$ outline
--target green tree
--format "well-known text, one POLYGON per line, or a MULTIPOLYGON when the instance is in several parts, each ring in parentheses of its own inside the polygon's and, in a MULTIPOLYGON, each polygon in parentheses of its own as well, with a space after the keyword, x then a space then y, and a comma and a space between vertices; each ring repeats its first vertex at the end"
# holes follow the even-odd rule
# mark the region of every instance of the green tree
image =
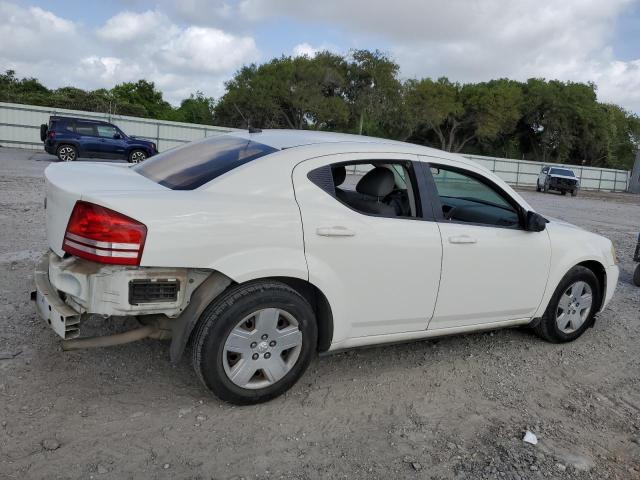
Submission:
POLYGON ((305 57, 280 57, 260 66, 252 65, 242 68, 226 85, 226 92, 216 107, 216 120, 225 125, 238 127, 246 126, 247 120, 253 126, 269 128, 318 129, 344 129, 348 123, 349 109, 344 97, 346 64, 342 57, 328 52, 321 52, 313 58, 305 57))
POLYGON ((171 105, 163 99, 162 92, 156 89, 154 82, 150 82, 146 80, 139 80, 136 82, 127 82, 114 86, 111 92, 117 105, 118 113, 124 113, 122 109, 130 110, 132 105, 136 105, 144 109, 145 116, 156 118, 165 118, 171 113, 172 109, 171 105))
POLYGON ((421 131, 427 134, 424 138, 428 141, 434 135, 438 147, 447 151, 459 152, 470 142, 493 142, 500 138, 504 138, 514 132, 521 114, 522 92, 519 83, 507 80, 499 80, 483 83, 463 85, 451 82, 444 77, 435 81, 428 79, 408 81, 405 85, 407 109, 414 131, 421 131))

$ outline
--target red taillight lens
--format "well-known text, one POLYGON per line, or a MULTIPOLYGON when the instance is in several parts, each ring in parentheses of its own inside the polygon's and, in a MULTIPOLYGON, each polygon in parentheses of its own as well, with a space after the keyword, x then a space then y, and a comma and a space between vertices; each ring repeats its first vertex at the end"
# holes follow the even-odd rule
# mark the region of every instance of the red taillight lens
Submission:
POLYGON ((55 139, 56 135, 55 131, 49 131, 47 134, 49 139, 55 139))
POLYGON ((100 263, 127 265, 139 265, 146 237, 147 230, 145 225, 129 217, 104 207, 79 200, 75 205, 66 230, 63 245, 63 251, 76 256, 100 263))

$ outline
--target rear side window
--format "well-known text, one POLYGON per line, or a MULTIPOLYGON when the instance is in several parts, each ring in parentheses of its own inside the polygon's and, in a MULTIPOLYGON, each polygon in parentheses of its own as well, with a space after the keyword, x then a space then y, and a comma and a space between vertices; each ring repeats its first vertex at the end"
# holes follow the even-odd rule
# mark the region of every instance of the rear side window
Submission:
POLYGON ((97 134, 95 124, 86 123, 82 122, 76 122, 75 129, 76 133, 81 134, 79 135, 93 136, 97 136, 97 134))
POLYGON ((164 186, 174 190, 192 190, 237 167, 259 158, 277 151, 277 149, 254 141, 226 135, 215 137, 207 138, 168 150, 148 159, 132 168, 140 174, 164 186))

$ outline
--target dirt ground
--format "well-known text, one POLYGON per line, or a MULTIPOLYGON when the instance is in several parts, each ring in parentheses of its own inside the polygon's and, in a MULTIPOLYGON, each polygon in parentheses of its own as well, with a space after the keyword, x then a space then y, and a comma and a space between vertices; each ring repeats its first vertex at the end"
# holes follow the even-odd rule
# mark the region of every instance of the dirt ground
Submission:
POLYGON ((315 360, 300 382, 287 394, 267 404, 239 408, 220 402, 201 387, 186 358, 175 368, 168 361, 168 344, 150 340, 115 348, 63 353, 57 336, 37 318, 29 298, 35 259, 45 250, 42 172, 52 158, 44 154, 0 148, 0 478, 192 479, 229 478, 333 478, 532 479, 555 478, 588 479, 640 479, 640 289, 631 284, 633 250, 640 227, 640 197, 622 194, 581 193, 577 198, 523 191, 525 198, 542 213, 568 221, 612 238, 623 268, 615 298, 593 328, 573 344, 556 345, 543 342, 524 329, 506 330, 354 351, 315 360), (534 447, 521 441, 527 429, 536 434, 540 442, 534 447))

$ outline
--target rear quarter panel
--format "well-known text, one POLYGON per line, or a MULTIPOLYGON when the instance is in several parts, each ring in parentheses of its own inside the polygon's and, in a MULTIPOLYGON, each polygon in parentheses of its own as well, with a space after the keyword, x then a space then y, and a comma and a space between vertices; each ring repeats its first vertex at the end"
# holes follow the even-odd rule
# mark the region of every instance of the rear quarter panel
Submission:
POLYGON ((144 223, 148 230, 140 266, 204 268, 216 270, 239 282, 270 276, 290 276, 308 280, 308 275, 304 253, 301 217, 294 196, 290 169, 272 168, 274 159, 259 159, 231 171, 194 191, 181 191, 164 188, 159 191, 137 192, 108 192, 83 195, 83 199, 94 202, 123 213, 144 223))

